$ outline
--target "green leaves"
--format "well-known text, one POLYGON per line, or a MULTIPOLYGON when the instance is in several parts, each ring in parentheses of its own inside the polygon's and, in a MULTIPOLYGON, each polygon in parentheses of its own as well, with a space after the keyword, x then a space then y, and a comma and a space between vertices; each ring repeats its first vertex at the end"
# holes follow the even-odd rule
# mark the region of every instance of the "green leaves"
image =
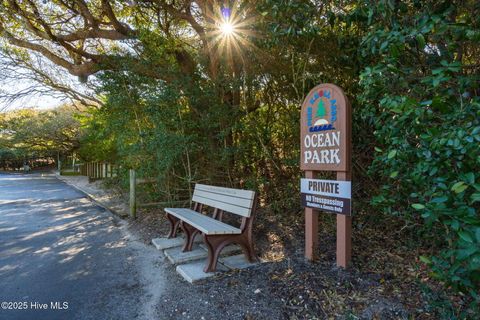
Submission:
POLYGON ((473 243, 473 239, 470 234, 466 231, 462 231, 464 230, 458 232, 459 237, 463 240, 470 243, 473 243))
POLYGON ((470 93, 478 86, 479 70, 470 71, 471 59, 480 49, 478 42, 474 44, 470 40, 479 38, 479 32, 468 6, 461 2, 453 11, 450 5, 432 7, 424 1, 414 1, 415 10, 400 9, 400 2, 393 10, 383 0, 375 7, 367 6, 370 19, 370 32, 364 37, 361 49, 364 57, 370 57, 373 62, 361 73, 360 84, 362 92, 359 98, 361 105, 368 106, 360 111, 367 124, 374 126, 375 145, 382 147, 372 154, 374 158, 370 171, 372 175, 382 179, 372 204, 387 214, 395 213, 410 223, 417 221, 419 214, 423 219, 423 224, 418 231, 432 237, 432 242, 444 245, 431 259, 425 257, 420 260, 429 265, 437 277, 448 285, 466 294, 473 291, 475 281, 479 280, 476 268, 479 264, 480 218, 478 214, 480 200, 479 167, 480 119, 480 98, 470 93))
POLYGON ((414 209, 419 210, 421 210, 425 208, 426 207, 422 204, 416 203, 411 205, 414 209))
POLYGON ((473 254, 478 251, 478 248, 472 246, 465 249, 461 249, 457 251, 457 258, 463 260, 468 258, 473 254))
POLYGON ((424 256, 420 256, 419 258, 423 263, 427 264, 431 264, 432 262, 428 257, 424 256))
POLYGON ((467 186, 463 181, 460 181, 456 183, 450 189, 456 193, 460 193, 464 191, 468 188, 468 184, 467 186))
POLYGON ((416 37, 418 48, 421 50, 423 50, 426 44, 426 41, 423 35, 422 34, 418 34, 416 37))
POLYGON ((394 158, 396 156, 397 152, 397 150, 393 150, 389 152, 387 158, 390 159, 394 158))
POLYGON ((0 134, 0 143, 15 153, 20 153, 24 159, 29 158, 28 154, 33 153, 56 154, 57 151, 68 153, 77 148, 80 131, 80 122, 73 116, 78 110, 73 106, 66 105, 53 110, 40 111, 29 109, 12 111, 7 114, 2 126, 8 129, 11 133, 7 139, 2 139, 0 134))
POLYGON ((475 193, 471 195, 471 198, 472 204, 476 202, 480 202, 480 193, 475 193))
POLYGON ((439 203, 443 203, 447 201, 448 199, 448 197, 446 196, 442 196, 440 197, 436 197, 431 200, 430 203, 438 204, 439 203))

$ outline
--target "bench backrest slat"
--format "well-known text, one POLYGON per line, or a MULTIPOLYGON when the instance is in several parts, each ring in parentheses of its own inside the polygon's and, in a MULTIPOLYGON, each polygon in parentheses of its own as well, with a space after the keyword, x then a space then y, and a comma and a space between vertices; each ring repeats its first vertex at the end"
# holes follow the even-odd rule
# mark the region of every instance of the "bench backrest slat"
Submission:
POLYGON ((254 205, 255 191, 219 187, 200 184, 196 184, 192 201, 223 210, 232 213, 246 217, 250 217, 254 205))

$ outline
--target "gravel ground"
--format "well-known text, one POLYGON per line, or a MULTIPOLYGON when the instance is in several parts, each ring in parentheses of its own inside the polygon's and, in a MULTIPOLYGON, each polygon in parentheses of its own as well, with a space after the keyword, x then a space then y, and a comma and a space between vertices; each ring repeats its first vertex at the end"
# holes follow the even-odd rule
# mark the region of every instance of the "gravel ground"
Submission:
MULTIPOLYGON (((385 254, 363 247, 384 239, 378 235, 373 238, 364 237, 365 242, 356 244, 353 250, 359 254, 354 257, 353 266, 347 271, 335 266, 335 238, 331 236, 331 230, 324 230, 320 236, 323 241, 319 262, 312 263, 305 260, 303 254, 303 234, 300 229, 301 225, 288 229, 280 227, 282 223, 275 224, 265 218, 258 218, 256 231, 257 251, 260 257, 267 262, 246 270, 229 272, 193 285, 186 282, 176 273, 174 268, 165 260, 167 270, 171 273, 170 282, 161 298, 161 302, 156 309, 159 319, 411 319, 437 319, 434 315, 426 312, 426 306, 419 287, 419 271, 412 267, 414 259, 411 251, 398 247, 385 254), (411 260, 408 265, 400 265, 407 259, 406 255, 410 255, 411 260), (291 237, 291 232, 298 233, 298 237, 291 237)), ((168 225, 160 210, 140 212, 138 220, 130 222, 130 230, 146 243, 153 237, 164 236, 168 230, 168 225)))

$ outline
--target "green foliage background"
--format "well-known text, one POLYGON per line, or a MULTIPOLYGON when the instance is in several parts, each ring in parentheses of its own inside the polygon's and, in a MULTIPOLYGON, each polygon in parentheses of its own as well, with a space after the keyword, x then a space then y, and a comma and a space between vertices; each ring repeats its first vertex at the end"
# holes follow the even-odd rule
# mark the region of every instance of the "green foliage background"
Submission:
POLYGON ((369 172, 382 182, 379 194, 373 197, 373 204, 390 214, 397 215, 409 222, 419 225, 422 236, 429 238, 436 254, 432 257, 420 256, 423 262, 431 266, 433 276, 473 298, 472 308, 478 310, 480 275, 480 219, 479 215, 480 187, 479 179, 480 155, 479 149, 480 135, 479 60, 480 21, 478 17, 479 3, 474 1, 424 1, 395 3, 386 1, 368 11, 371 30, 363 39, 361 56, 374 58, 375 63, 365 68, 360 76, 362 115, 363 120, 374 125, 375 146, 375 157, 369 172))
POLYGON ((42 111, 31 109, 15 110, 8 112, 0 113, 0 166, 3 170, 8 169, 21 168, 26 161, 51 158, 56 159, 58 153, 65 155, 71 155, 78 147, 80 132, 80 124, 76 116, 78 109, 72 106, 65 105, 51 110, 42 110, 42 111))

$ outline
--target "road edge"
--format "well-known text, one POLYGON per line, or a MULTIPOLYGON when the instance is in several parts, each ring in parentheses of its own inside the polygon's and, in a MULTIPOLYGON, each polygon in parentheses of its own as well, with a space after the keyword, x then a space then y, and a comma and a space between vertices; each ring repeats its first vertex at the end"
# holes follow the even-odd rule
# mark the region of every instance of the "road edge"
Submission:
POLYGON ((128 217, 128 213, 120 213, 119 211, 112 208, 96 199, 94 195, 91 194, 87 191, 82 188, 75 185, 71 183, 56 172, 55 171, 54 176, 54 177, 59 180, 73 188, 82 193, 91 201, 100 207, 112 213, 116 216, 122 219, 124 219, 128 217))

